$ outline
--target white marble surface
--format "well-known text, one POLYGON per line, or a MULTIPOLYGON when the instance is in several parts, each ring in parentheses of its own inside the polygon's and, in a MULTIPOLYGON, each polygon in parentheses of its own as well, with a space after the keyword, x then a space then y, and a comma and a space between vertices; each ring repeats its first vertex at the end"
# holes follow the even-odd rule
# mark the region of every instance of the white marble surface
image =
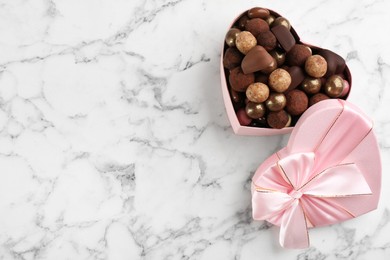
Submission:
POLYGON ((390 68, 389 1, 379 0, 355 1, 235 1, 177 0, 151 1, 147 0, 115 1, 1 0, 0 5, 0 259, 301 259, 390 259, 390 253, 390 175, 390 87, 390 68), (219 61, 221 44, 230 21, 241 11, 259 5, 273 9, 288 17, 304 41, 335 50, 346 58, 353 75, 353 88, 350 100, 374 118, 383 160, 383 190, 378 210, 341 224, 310 231, 312 247, 305 250, 283 250, 278 244, 278 229, 265 223, 252 221, 249 186, 251 176, 261 161, 285 144, 289 136, 259 137, 234 136, 229 125, 222 100, 219 78, 219 61))

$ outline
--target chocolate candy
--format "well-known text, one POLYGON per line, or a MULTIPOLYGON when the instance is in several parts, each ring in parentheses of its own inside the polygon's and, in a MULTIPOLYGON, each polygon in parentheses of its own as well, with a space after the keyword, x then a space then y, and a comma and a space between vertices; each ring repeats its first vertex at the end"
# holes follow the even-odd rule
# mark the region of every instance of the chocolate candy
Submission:
POLYGON ((284 64, 286 57, 285 52, 282 50, 278 48, 276 49, 275 49, 269 52, 272 57, 277 61, 277 65, 280 66, 284 64))
POLYGON ((306 45, 300 42, 298 36, 292 28, 288 20, 264 8, 254 7, 240 17, 226 35, 223 62, 228 81, 230 96, 240 124, 255 127, 266 127, 281 128, 296 124, 301 114, 311 105, 328 98, 342 98, 348 95, 350 87, 346 78, 348 74, 345 68, 345 61, 337 54, 328 50, 306 45))
POLYGON ((236 41, 235 43, 237 48, 241 53, 246 54, 254 47, 256 46, 257 42, 256 38, 249 32, 247 31, 241 31, 236 37, 236 41))
POLYGON ((244 30, 245 28, 245 26, 247 22, 249 19, 249 17, 245 15, 243 16, 239 19, 238 24, 239 29, 244 30))
POLYGON ((289 73, 285 70, 280 68, 275 70, 270 74, 268 82, 271 88, 275 91, 281 93, 287 90, 291 83, 291 77, 289 73))
POLYGON ((329 50, 323 49, 321 50, 320 50, 318 54, 322 56, 327 62, 327 72, 325 75, 325 77, 329 77, 335 74, 338 74, 343 72, 345 68, 345 61, 342 57, 335 53, 329 50))
POLYGON ((276 38, 272 32, 268 30, 259 34, 257 38, 257 43, 262 46, 268 51, 274 50, 277 45, 277 41, 276 38))
POLYGON ((289 30, 291 29, 291 25, 289 21, 285 18, 283 17, 279 17, 277 18, 276 18, 272 25, 274 27, 280 25, 284 26, 285 27, 289 30))
MULTIPOLYGON (((296 42, 294 37, 288 28, 287 28, 283 25, 276 25, 278 26, 273 26, 271 30, 273 34, 274 34, 282 48, 287 52, 290 51, 295 44, 296 42)), ((275 20, 274 24, 276 22, 275 20)))
POLYGON ((224 67, 228 69, 232 69, 238 66, 240 66, 242 60, 244 56, 243 55, 238 49, 234 47, 229 47, 225 52, 224 58, 223 59, 223 63, 224 67))
POLYGON ((252 120, 247 114, 245 110, 246 109, 239 109, 236 113, 238 121, 239 121, 240 125, 246 126, 250 124, 252 121, 252 120))
POLYGON ((317 78, 308 77, 304 79, 301 86, 304 92, 305 92, 308 94, 314 94, 318 93, 321 89, 321 84, 322 86, 321 79, 317 78))
POLYGON ((293 90, 286 93, 286 101, 287 99, 286 110, 292 115, 299 115, 303 113, 308 107, 308 97, 303 91, 296 89, 293 90))
POLYGON ((251 32, 256 38, 260 33, 264 32, 269 31, 269 26, 267 22, 262 19, 258 18, 254 18, 247 21, 245 26, 245 30, 251 32))
POLYGON ((283 109, 286 105, 286 98, 284 94, 282 93, 271 93, 269 97, 265 102, 265 104, 268 110, 273 111, 279 111, 283 109))
POLYGON ((244 73, 251 73, 265 69, 274 61, 271 55, 261 46, 256 45, 246 56, 245 56, 242 62, 241 66, 244 73))
POLYGON ((318 55, 312 55, 306 59, 305 66, 305 71, 311 76, 317 78, 324 76, 327 70, 327 63, 325 59, 322 56, 318 55))
POLYGON ((233 90, 240 92, 244 92, 250 84, 254 83, 254 78, 255 78, 253 73, 245 74, 243 72, 240 67, 236 67, 230 71, 229 80, 230 85, 233 90))
POLYGON ((242 31, 236 28, 230 28, 225 37, 225 41, 227 45, 231 47, 235 46, 235 42, 237 35, 242 31))
POLYGON ((308 57, 310 57, 312 54, 311 48, 302 44, 295 44, 287 54, 286 56, 286 60, 289 66, 300 66, 304 65, 308 57))
POLYGON ((302 68, 297 66, 292 66, 291 68, 290 66, 287 70, 291 77, 291 83, 287 90, 288 91, 294 89, 301 84, 305 77, 305 76, 304 72, 302 68))
POLYGON ((326 95, 322 93, 318 93, 316 94, 309 99, 309 106, 311 106, 323 100, 329 99, 330 98, 326 95))
POLYGON ((263 117, 266 111, 266 108, 264 104, 262 103, 260 103, 248 102, 246 106, 245 110, 248 116, 253 119, 258 119, 263 117))
POLYGON ((267 123, 273 128, 279 129, 283 128, 287 126, 291 123, 291 116, 284 110, 279 110, 281 111, 274 112, 270 112, 268 115, 267 119, 267 123))
POLYGON ((250 84, 247 89, 246 91, 246 95, 249 101, 251 101, 257 103, 261 103, 265 101, 266 101, 269 96, 269 90, 268 86, 262 83, 258 82, 252 84, 250 84))
POLYGON ((260 18, 265 19, 269 17, 270 13, 268 9, 257 7, 253 8, 248 11, 248 17, 251 18, 260 18))
POLYGON ((344 86, 344 82, 343 78, 337 75, 334 75, 329 78, 328 79, 324 87, 324 91, 329 97, 333 97, 335 98, 341 96, 342 92, 343 94, 344 86))

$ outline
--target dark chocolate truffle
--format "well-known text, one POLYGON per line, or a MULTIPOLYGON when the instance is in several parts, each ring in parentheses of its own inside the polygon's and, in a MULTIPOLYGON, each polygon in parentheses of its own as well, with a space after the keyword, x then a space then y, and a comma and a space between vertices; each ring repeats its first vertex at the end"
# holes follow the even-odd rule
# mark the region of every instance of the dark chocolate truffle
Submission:
POLYGON ((256 37, 262 32, 269 31, 269 26, 267 22, 262 19, 258 18, 254 18, 247 21, 245 26, 245 30, 250 32, 256 37))
POLYGON ((318 93, 316 94, 310 98, 309 102, 309 106, 311 106, 323 100, 326 100, 330 98, 326 95, 322 93, 318 93))
POLYGON ((308 98, 306 94, 302 91, 297 89, 295 89, 286 93, 286 101, 287 99, 286 110, 292 115, 299 115, 301 114, 307 109, 308 105, 308 98))
POLYGON ((232 69, 240 65, 242 60, 244 56, 238 49, 234 47, 229 47, 225 52, 224 58, 223 59, 223 63, 224 67, 228 69, 232 69))
POLYGON ((271 51, 272 50, 277 46, 277 42, 276 38, 272 32, 268 30, 269 31, 261 32, 257 37, 257 44, 258 44, 264 47, 267 51, 271 51))
POLYGON ((233 90, 240 92, 244 92, 250 84, 254 83, 255 78, 253 73, 245 74, 243 72, 240 67, 236 67, 230 71, 229 80, 230 85, 233 90))
POLYGON ((286 58, 287 63, 291 66, 303 66, 305 63, 307 58, 311 56, 313 54, 312 53, 311 49, 307 46, 300 44, 295 44, 289 52, 287 53, 286 58))
POLYGON ((269 126, 273 128, 280 129, 286 127, 288 124, 290 120, 291 123, 291 116, 284 110, 279 110, 281 111, 274 112, 270 112, 267 117, 267 122, 269 126))

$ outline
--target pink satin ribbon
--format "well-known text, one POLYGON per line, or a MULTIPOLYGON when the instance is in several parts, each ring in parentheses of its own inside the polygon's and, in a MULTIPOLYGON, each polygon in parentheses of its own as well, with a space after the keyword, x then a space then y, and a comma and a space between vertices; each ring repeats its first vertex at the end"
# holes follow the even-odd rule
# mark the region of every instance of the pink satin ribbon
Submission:
POLYGON ((307 131, 308 136, 313 129, 299 129, 299 135, 293 133, 289 143, 283 152, 282 156, 277 155, 279 159, 273 164, 255 175, 252 186, 253 192, 252 196, 253 218, 257 220, 266 220, 272 223, 281 224, 279 240, 281 245, 286 248, 304 248, 309 246, 308 228, 317 226, 321 226, 342 221, 354 217, 353 213, 345 207, 345 199, 356 200, 358 196, 370 196, 372 192, 363 174, 354 162, 341 163, 362 141, 370 133, 372 126, 371 122, 362 120, 360 115, 351 110, 348 106, 345 106, 323 137, 319 143, 312 143, 304 139, 303 131, 307 131), (296 139, 301 143, 295 143, 296 139))

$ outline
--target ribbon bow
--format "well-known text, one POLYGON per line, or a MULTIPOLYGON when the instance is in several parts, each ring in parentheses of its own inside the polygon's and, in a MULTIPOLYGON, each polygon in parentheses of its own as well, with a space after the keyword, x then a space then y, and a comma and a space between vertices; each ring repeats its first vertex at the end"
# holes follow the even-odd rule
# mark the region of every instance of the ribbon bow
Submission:
POLYGON ((274 223, 281 223, 279 241, 282 246, 288 248, 304 248, 309 246, 308 228, 328 224, 326 223, 345 220, 355 216, 337 201, 346 197, 350 197, 373 194, 371 190, 359 168, 353 163, 340 164, 326 168, 317 167, 315 153, 309 152, 307 153, 297 153, 291 154, 284 158, 278 160, 277 163, 265 170, 263 175, 253 185, 254 190, 253 195, 253 218, 257 220, 267 220, 274 223))

